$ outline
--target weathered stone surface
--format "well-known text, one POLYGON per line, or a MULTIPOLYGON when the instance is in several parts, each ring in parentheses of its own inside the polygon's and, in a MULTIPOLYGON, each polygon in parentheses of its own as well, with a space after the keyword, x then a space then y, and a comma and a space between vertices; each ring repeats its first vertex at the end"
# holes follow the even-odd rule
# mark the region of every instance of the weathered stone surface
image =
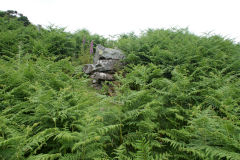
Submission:
POLYGON ((86 64, 85 66, 84 64, 83 71, 84 73, 89 74, 93 72, 94 70, 95 72, 95 68, 96 68, 94 64, 86 64))
POLYGON ((107 60, 98 60, 96 66, 96 71, 103 72, 112 71, 116 71, 119 67, 120 69, 121 64, 119 60, 116 60, 111 59, 107 60))
POLYGON ((102 86, 101 82, 104 81, 115 81, 114 74, 117 70, 123 66, 122 62, 120 61, 122 60, 126 57, 125 56, 121 51, 116 49, 106 48, 101 45, 97 45, 96 52, 94 56, 94 59, 93 64, 86 64, 83 68, 83 72, 90 75, 90 79, 91 77, 93 79, 92 84, 96 89, 100 89, 102 86))
POLYGON ((96 52, 94 56, 94 60, 93 63, 96 64, 98 60, 106 59, 109 60, 107 59, 117 60, 121 60, 125 58, 125 56, 122 51, 118 50, 119 49, 106 48, 101 45, 97 45, 96 50, 96 52))
POLYGON ((87 74, 90 74, 94 72, 114 72, 118 69, 121 68, 122 65, 120 61, 118 60, 114 60, 110 59, 108 60, 99 60, 98 59, 97 64, 86 64, 83 68, 83 72, 87 74))
POLYGON ((111 74, 100 72, 97 72, 93 73, 90 77, 97 80, 104 80, 111 81, 115 80, 113 75, 111 74))

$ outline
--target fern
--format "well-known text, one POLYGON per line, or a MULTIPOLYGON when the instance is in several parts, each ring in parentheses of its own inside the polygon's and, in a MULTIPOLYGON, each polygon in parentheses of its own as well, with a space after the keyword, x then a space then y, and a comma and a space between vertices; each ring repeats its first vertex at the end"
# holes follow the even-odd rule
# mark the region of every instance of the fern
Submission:
POLYGON ((111 159, 128 160, 132 159, 191 160, 239 159, 240 148, 239 129, 240 104, 239 57, 240 49, 239 45, 217 35, 207 35, 200 37, 192 34, 186 29, 150 29, 138 36, 132 33, 122 35, 115 41, 108 41, 100 36, 90 34, 86 29, 72 34, 67 32, 62 29, 51 26, 46 29, 42 28, 38 29, 33 25, 25 26, 14 17, 10 18, 0 16, 0 160, 25 159, 53 160, 58 159, 85 159, 90 160, 111 159), (88 46, 82 43, 83 38, 90 41, 120 48, 126 53, 126 67, 116 75, 120 85, 115 86, 116 96, 108 97, 88 86, 89 80, 81 70, 82 66, 78 65, 88 61, 92 58, 87 54, 88 46))

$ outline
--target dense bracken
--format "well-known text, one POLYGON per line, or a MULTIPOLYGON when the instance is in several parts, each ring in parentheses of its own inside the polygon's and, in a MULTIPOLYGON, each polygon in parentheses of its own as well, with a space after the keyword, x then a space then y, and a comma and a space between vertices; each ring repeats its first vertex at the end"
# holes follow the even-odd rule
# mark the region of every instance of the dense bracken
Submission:
POLYGON ((148 30, 137 36, 132 33, 122 35, 114 42, 97 35, 92 35, 86 30, 80 30, 74 33, 67 32, 62 28, 51 26, 45 28, 31 24, 25 16, 14 11, 1 12, 0 11, 0 160, 89 160, 93 159, 142 160, 240 160, 240 44, 217 35, 196 36, 186 29, 148 30), (100 92, 89 86, 89 79, 82 71, 82 65, 91 62, 92 55, 90 54, 98 43, 108 47, 117 47, 126 53, 126 67, 116 74, 117 82, 114 87, 115 95, 111 97, 107 95, 108 85, 105 85, 100 92))

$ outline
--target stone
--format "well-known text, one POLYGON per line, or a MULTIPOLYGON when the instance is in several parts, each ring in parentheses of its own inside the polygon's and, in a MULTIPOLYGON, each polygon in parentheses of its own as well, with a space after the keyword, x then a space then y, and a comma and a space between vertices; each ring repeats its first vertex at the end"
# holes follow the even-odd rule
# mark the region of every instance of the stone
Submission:
POLYGON ((104 60, 102 59, 110 60, 108 59, 117 60, 122 60, 126 57, 125 56, 122 51, 118 50, 119 49, 106 48, 101 45, 97 45, 96 50, 96 54, 95 52, 93 63, 96 64, 97 64, 98 60, 104 60))
POLYGON ((100 72, 96 72, 94 73, 89 77, 94 79, 97 80, 104 80, 111 81, 115 80, 114 76, 111 74, 100 72))
POLYGON ((91 74, 94 70, 95 72, 95 68, 96 68, 94 64, 86 64, 85 66, 84 64, 83 71, 84 73, 89 74, 91 74))
POLYGON ((125 56, 122 51, 121 51, 117 49, 106 48, 101 45, 97 45, 96 50, 96 54, 95 52, 94 57, 93 64, 86 64, 83 68, 83 72, 90 75, 90 79, 91 77, 93 79, 92 84, 93 87, 97 89, 101 89, 102 85, 102 81, 115 81, 114 74, 117 70, 122 68, 123 64, 121 61, 122 60, 126 57, 125 56))
POLYGON ((121 68, 122 64, 119 60, 114 60, 111 59, 107 60, 98 60, 96 64, 86 64, 83 68, 83 72, 87 74, 90 74, 94 72, 110 72, 112 73, 116 71, 121 68))
POLYGON ((93 79, 92 83, 94 84, 98 83, 98 80, 94 79, 93 79))
POLYGON ((102 72, 115 71, 119 68, 120 68, 121 65, 119 60, 116 60, 110 59, 108 60, 98 60, 96 66, 96 71, 102 72))

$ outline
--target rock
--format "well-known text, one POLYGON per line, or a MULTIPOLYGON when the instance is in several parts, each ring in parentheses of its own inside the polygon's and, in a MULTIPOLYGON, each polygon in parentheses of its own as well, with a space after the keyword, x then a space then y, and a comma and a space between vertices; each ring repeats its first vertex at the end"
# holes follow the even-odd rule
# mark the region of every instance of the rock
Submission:
POLYGON ((110 59, 108 60, 98 60, 96 64, 86 64, 83 68, 83 72, 87 74, 90 74, 94 72, 109 72, 113 73, 119 69, 120 69, 122 65, 120 61, 118 60, 114 60, 110 59))
POLYGON ((83 68, 83 72, 90 75, 90 79, 91 77, 93 79, 92 84, 96 89, 101 89, 102 85, 101 82, 104 81, 113 81, 115 80, 114 76, 113 76, 115 72, 123 66, 122 62, 120 61, 122 60, 126 57, 125 56, 120 50, 116 49, 106 48, 101 45, 97 45, 96 50, 96 54, 95 52, 94 57, 93 64, 86 64, 83 68))
POLYGON ((111 81, 115 80, 113 75, 111 74, 100 72, 97 72, 93 73, 90 77, 96 80, 102 80, 111 81))
POLYGON ((94 79, 93 79, 92 83, 94 84, 98 83, 98 80, 94 79))
POLYGON ((93 63, 95 64, 99 61, 97 60, 102 60, 104 59, 109 60, 107 59, 117 60, 121 60, 125 58, 125 56, 122 51, 121 51, 117 49, 106 48, 101 45, 97 45, 96 50, 96 54, 95 52, 93 63))
POLYGON ((110 59, 108 60, 98 60, 96 66, 96 71, 102 72, 115 71, 119 68, 120 68, 121 65, 119 60, 116 60, 110 59))
POLYGON ((95 69, 96 68, 94 64, 86 64, 85 66, 84 64, 83 71, 84 73, 88 74, 92 73, 95 69))

